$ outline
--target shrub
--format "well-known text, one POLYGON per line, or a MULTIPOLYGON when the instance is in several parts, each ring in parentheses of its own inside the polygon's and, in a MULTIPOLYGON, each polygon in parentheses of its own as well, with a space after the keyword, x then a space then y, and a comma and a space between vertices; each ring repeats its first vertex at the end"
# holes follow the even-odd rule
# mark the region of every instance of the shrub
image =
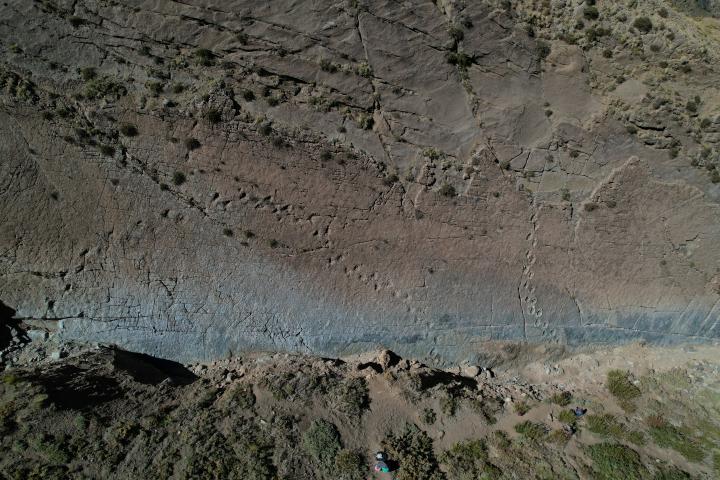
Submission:
POLYGON ((182 93, 185 89, 186 88, 184 84, 180 83, 174 83, 171 88, 171 89, 174 94, 178 94, 182 93))
POLYGON ((558 420, 563 423, 568 424, 573 424, 576 422, 577 418, 575 414, 572 410, 567 409, 563 409, 559 414, 558 416, 558 420))
POLYGON ((668 11, 665 7, 661 7, 658 11, 658 13, 661 17, 666 18, 668 17, 668 11))
POLYGON ((439 469, 437 460, 434 453, 432 441, 428 435, 414 425, 406 425, 404 431, 400 434, 390 433, 382 443, 383 448, 390 454, 391 458, 396 459, 401 466, 397 473, 397 480, 439 480, 444 477, 439 469))
POLYGON ((598 207, 599 206, 595 203, 591 202, 584 204, 584 210, 588 212, 591 212, 597 209, 598 207))
POLYGON ((453 41, 457 43, 458 42, 462 41, 464 37, 464 33, 463 30, 454 25, 452 25, 448 30, 448 34, 453 41))
POLYGON ((456 196, 456 191, 453 185, 452 185, 448 183, 443 183, 438 191, 440 194, 446 197, 452 197, 456 196))
POLYGON ((583 13, 584 17, 589 20, 597 20, 599 17, 599 13, 598 9, 594 6, 589 6, 584 8, 583 13))
POLYGON ((629 372, 618 370, 610 370, 607 375, 606 385, 611 394, 617 399, 621 407, 626 410, 634 410, 634 400, 641 395, 641 390, 630 381, 629 372))
POLYGON ((127 94, 127 89, 121 84, 108 77, 102 77, 100 78, 96 78, 86 83, 84 93, 85 97, 89 99, 96 99, 111 96, 118 98, 127 94))
POLYGON ((372 77, 373 73, 372 69, 368 63, 367 62, 363 62, 357 66, 356 70, 357 74, 363 77, 367 78, 372 77))
POLYGON ((485 443, 481 440, 469 440, 469 441, 457 443, 449 450, 443 453, 439 460, 447 466, 450 479, 465 480, 472 480, 488 478, 499 478, 501 471, 496 467, 488 462, 488 453, 485 443))
POLYGON ((269 240, 268 244, 270 247, 271 248, 276 248, 279 246, 279 242, 275 239, 270 239, 272 240, 269 240))
POLYGON ((430 425, 434 424, 437 418, 436 413, 432 408, 425 408, 422 413, 422 420, 425 424, 430 425))
POLYGON ((320 159, 323 161, 330 161, 332 158, 332 154, 331 152, 327 150, 323 150, 320 154, 320 159))
POLYGON ((572 393, 566 391, 558 392, 550 397, 550 401, 555 404, 562 406, 566 406, 570 404, 572 399, 572 393))
POLYGON ((551 48, 550 45, 545 42, 541 41, 538 41, 537 45, 536 50, 538 57, 542 60, 548 57, 551 52, 551 48))
POLYGON ((254 92, 251 90, 245 89, 242 94, 244 99, 244 100, 249 102, 255 100, 256 97, 255 96, 254 92))
POLYGON ((532 440, 537 441, 542 440, 546 436, 547 432, 547 427, 543 424, 530 421, 525 421, 514 426, 515 431, 523 436, 532 440))
POLYGON ((180 186, 186 182, 186 176, 183 172, 177 171, 173 173, 173 182, 176 186, 180 186))
POLYGON ((461 69, 465 69, 470 66, 473 62, 473 58, 465 53, 463 52, 450 52, 446 58, 448 63, 456 66, 461 69))
POLYGON ((399 179, 398 175, 394 174, 390 174, 386 176, 385 176, 383 180, 383 182, 386 186, 390 186, 397 182, 399 179))
POLYGON ((518 415, 522 416, 529 412, 531 410, 531 406, 526 402, 522 400, 519 401, 515 403, 514 404, 514 410, 518 415))
POLYGON ((211 109, 207 111, 206 116, 207 120, 212 124, 216 124, 221 122, 222 121, 222 117, 221 112, 215 109, 211 109))
POLYGON ((329 60, 324 58, 319 61, 319 63, 321 70, 331 73, 335 73, 338 69, 336 65, 329 60))
POLYGON ((208 49, 197 49, 194 53, 195 58, 196 58, 198 63, 203 66, 208 66, 212 65, 215 56, 213 52, 208 49))
POLYGON ((193 138, 187 138, 185 141, 185 145, 187 149, 191 151, 197 149, 201 147, 201 144, 197 139, 193 138))
POLYGON ((674 466, 667 467, 661 466, 656 474, 653 478, 653 480, 692 480, 692 476, 686 472, 674 466))
POLYGON ((685 457, 688 461, 697 462, 701 462, 705 456, 705 452, 699 443, 694 439, 688 436, 688 434, 667 422, 661 417, 656 416, 647 418, 647 422, 650 426, 649 433, 658 446, 675 450, 685 457))
POLYGON ((359 420, 363 413, 368 407, 370 402, 368 386, 366 380, 362 378, 351 378, 339 384, 332 392, 337 398, 337 405, 338 409, 349 417, 354 420, 359 420))
POLYGON ((333 472, 339 480, 364 480, 366 477, 367 466, 362 456, 355 451, 344 449, 339 452, 335 458, 335 471, 333 472))
POLYGON ((121 134, 127 137, 132 137, 137 136, 138 132, 138 130, 136 126, 132 124, 128 123, 125 123, 120 126, 119 130, 121 134))
POLYGON ((372 129, 374 122, 373 118, 370 114, 362 113, 356 119, 358 127, 362 129, 367 130, 372 129))
POLYGON ((636 29, 643 33, 648 33, 652 30, 653 26, 652 22, 649 18, 645 16, 641 16, 634 20, 633 25, 636 29))
POLYGON ((619 479, 628 480, 641 480, 647 476, 647 471, 641 461, 639 454, 632 449, 619 444, 603 443, 588 446, 586 450, 593 463, 592 468, 595 474, 594 478, 598 480, 615 480, 619 479))
POLYGON ((622 438, 625 433, 625 429, 623 425, 619 423, 613 415, 609 414, 604 414, 600 415, 588 415, 587 420, 588 429, 592 432, 601 435, 618 438, 622 438))
POLYGON ((145 83, 146 87, 154 97, 158 96, 162 93, 164 86, 161 82, 153 81, 149 81, 145 83))
POLYGON ((447 391, 444 396, 440 400, 440 408, 443 414, 449 417, 455 416, 458 406, 458 399, 452 391, 447 391))
POLYGON ((278 97, 274 96, 269 96, 271 97, 267 97, 267 101, 268 105, 273 107, 279 105, 280 101, 280 100, 278 97))
POLYGON ((101 153, 106 156, 112 157, 115 153, 115 148, 109 145, 101 145, 99 148, 101 153))
POLYGON ((340 435, 335 425, 325 420, 320 419, 313 421, 309 428, 304 433, 302 439, 302 444, 305 449, 320 466, 322 469, 329 472, 335 463, 335 458, 341 448, 340 435))
POLYGON ((223 231, 223 235, 228 237, 232 237, 234 234, 232 229, 228 228, 224 228, 223 231))
POLYGON ((76 16, 72 16, 68 18, 69 23, 75 28, 77 28, 85 24, 86 23, 85 19, 76 16))
POLYGON ((86 82, 91 80, 97 77, 97 73, 94 67, 86 67, 79 70, 82 77, 86 82))

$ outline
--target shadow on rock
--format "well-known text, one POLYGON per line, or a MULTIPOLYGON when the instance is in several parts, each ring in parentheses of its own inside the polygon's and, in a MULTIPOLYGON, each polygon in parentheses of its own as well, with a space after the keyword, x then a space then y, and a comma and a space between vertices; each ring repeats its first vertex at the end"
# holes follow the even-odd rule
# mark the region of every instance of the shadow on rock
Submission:
POLYGON ((186 385, 195 381, 197 377, 180 363, 140 353, 136 353, 120 350, 114 350, 113 367, 130 375, 136 382, 148 385, 156 385, 169 379, 170 383, 177 385, 186 385))
POLYGON ((24 330, 19 327, 20 321, 14 318, 16 311, 1 301, 0 302, 0 351, 6 349, 14 343, 27 343, 29 340, 24 330))

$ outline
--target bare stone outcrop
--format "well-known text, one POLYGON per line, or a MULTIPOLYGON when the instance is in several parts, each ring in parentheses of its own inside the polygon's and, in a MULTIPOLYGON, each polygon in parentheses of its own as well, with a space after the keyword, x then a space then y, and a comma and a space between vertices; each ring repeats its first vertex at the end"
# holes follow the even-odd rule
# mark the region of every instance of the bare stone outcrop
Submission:
POLYGON ((0 67, 0 299, 22 318, 45 324, 62 338, 117 343, 126 348, 185 361, 221 358, 243 350, 288 350, 337 355, 388 347, 402 355, 443 363, 480 363, 486 341, 554 342, 571 345, 647 340, 653 342, 716 341, 720 336, 720 223, 717 127, 718 38, 703 35, 679 10, 661 19, 648 4, 629 11, 620 1, 599 4, 600 17, 577 31, 576 2, 549 2, 537 13, 527 1, 505 10, 501 2, 188 2, 8 1, 2 8, 0 67), (632 21, 644 13, 667 29, 640 33, 632 21))

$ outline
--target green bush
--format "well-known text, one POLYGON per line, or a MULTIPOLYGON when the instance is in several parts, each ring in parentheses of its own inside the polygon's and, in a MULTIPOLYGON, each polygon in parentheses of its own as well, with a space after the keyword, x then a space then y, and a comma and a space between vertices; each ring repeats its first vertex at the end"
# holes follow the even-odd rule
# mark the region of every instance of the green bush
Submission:
POLYGON ((551 402, 560 406, 567 406, 571 403, 572 399, 572 393, 565 391, 554 394, 550 398, 551 402))
POLYGON ((686 472, 678 468, 673 466, 667 467, 660 467, 659 470, 653 478, 653 480, 692 480, 692 476, 686 472))
POLYGON ((206 117, 211 124, 216 124, 221 122, 222 120, 222 116, 221 112, 215 109, 211 109, 206 112, 206 117))
POLYGON ((69 23, 75 28, 77 28, 85 24, 86 23, 85 19, 76 16, 72 16, 68 18, 69 23))
POLYGON ((177 171, 173 173, 173 182, 176 186, 180 186, 186 182, 186 176, 183 172, 177 171))
POLYGON ((530 421, 525 421, 514 426, 515 431, 523 436, 532 440, 538 441, 544 439, 547 433, 547 427, 543 424, 530 421))
POLYGON ((302 444, 305 449, 321 468, 327 472, 331 471, 335 463, 335 458, 341 448, 341 444, 340 435, 335 425, 325 420, 314 420, 310 426, 303 435, 302 440, 302 444))
POLYGON ((538 41, 537 44, 536 50, 538 57, 542 60, 548 57, 551 52, 551 48, 549 44, 545 42, 542 41, 538 41))
POLYGON ((342 382, 334 388, 332 393, 337 396, 339 410, 347 415, 352 419, 359 419, 363 413, 369 406, 369 392, 366 379, 357 377, 348 379, 342 382))
POLYGON ((193 138, 187 138, 185 141, 185 145, 188 150, 195 150, 201 147, 201 144, 197 139, 193 138))
POLYGON ((594 6, 589 6, 584 8, 583 13, 584 17, 589 20, 597 20, 599 17, 599 13, 598 9, 594 6))
POLYGON ((373 73, 372 69, 368 63, 367 62, 363 62, 357 66, 356 70, 357 74, 363 77, 368 78, 372 77, 373 73))
POLYGON ((338 69, 338 67, 328 59, 323 58, 319 61, 319 65, 321 69, 321 70, 325 71, 329 73, 336 73, 338 69))
POLYGON ((450 52, 446 57, 448 64, 454 65, 463 70, 469 67, 473 62, 473 58, 467 54, 463 52, 450 52))
POLYGON ((151 95, 155 97, 159 96, 162 92, 164 88, 164 86, 161 82, 153 81, 147 81, 145 84, 146 88, 150 91, 151 95))
POLYGON ((109 145, 101 145, 99 148, 101 153, 106 156, 111 157, 115 154, 115 148, 109 145))
POLYGON ((515 402, 513 406, 514 412, 521 416, 522 416, 529 412, 531 409, 531 407, 529 403, 525 401, 521 400, 515 402))
POLYGON ((473 480, 491 478, 498 478, 502 472, 488 461, 488 453, 485 443, 481 440, 469 440, 469 441, 457 443, 449 450, 443 453, 440 458, 441 462, 447 466, 448 476, 451 480, 473 480))
POLYGON ((620 370, 612 370, 607 373, 607 378, 606 385, 611 394, 617 399, 621 407, 626 410, 631 411, 634 409, 634 400, 641 396, 641 390, 630 381, 630 376, 629 372, 620 370))
POLYGON ((132 124, 128 123, 125 123, 120 126, 119 130, 121 134, 127 137, 133 137, 138 135, 138 130, 136 126, 132 124))
POLYGON ((633 25, 637 30, 643 33, 648 33, 652 30, 653 26, 652 22, 649 17, 644 16, 639 17, 634 20, 633 25))
POLYGON ((422 413, 422 420, 425 424, 430 425, 434 424, 437 418, 436 412, 431 408, 425 408, 422 413))
POLYGON ((452 197, 456 196, 456 191, 454 187, 454 186, 448 183, 443 183, 438 191, 442 196, 448 197, 452 197))
POLYGON ((612 414, 604 414, 600 415, 587 415, 587 423, 588 429, 592 432, 600 435, 609 436, 617 438, 622 438, 625 433, 625 429, 623 425, 617 421, 617 420, 612 414))
POLYGON ((397 182, 400 178, 395 174, 390 174, 386 176, 385 176, 383 180, 383 182, 386 186, 390 186, 397 182))
POLYGON ((566 424, 574 424, 577 420, 577 418, 574 412, 568 409, 564 409, 559 413, 558 418, 559 421, 566 424))
POLYGON ((593 478, 597 480, 640 480, 647 477, 647 471, 641 461, 639 454, 632 449, 622 445, 609 443, 601 443, 587 447, 586 450, 593 463, 592 468, 594 472, 593 478))
POLYGON ((374 122, 373 118, 370 114, 361 113, 356 119, 358 127, 362 129, 367 130, 372 129, 374 122))
POLYGON ((344 449, 339 452, 335 458, 335 470, 333 473, 338 480, 363 480, 366 478, 367 468, 368 468, 362 456, 355 451, 344 449))
POLYGON ((440 470, 433 448, 432 440, 426 433, 415 426, 407 424, 401 434, 390 433, 382 443, 384 449, 389 453, 390 457, 398 461, 401 466, 397 473, 396 480, 440 480, 445 477, 440 470))
POLYGON ((700 462, 705 458, 705 453, 702 447, 696 440, 692 438, 685 432, 658 417, 653 417, 659 419, 650 423, 649 433, 656 444, 661 447, 673 449, 685 457, 688 461, 695 462, 700 462))
POLYGON ((463 30, 454 25, 452 25, 448 30, 448 34, 453 41, 457 43, 458 42, 462 41, 464 37, 464 33, 463 30))
POLYGON ((198 49, 193 53, 198 63, 203 66, 208 66, 212 65, 214 60, 215 56, 213 52, 207 49, 198 49))

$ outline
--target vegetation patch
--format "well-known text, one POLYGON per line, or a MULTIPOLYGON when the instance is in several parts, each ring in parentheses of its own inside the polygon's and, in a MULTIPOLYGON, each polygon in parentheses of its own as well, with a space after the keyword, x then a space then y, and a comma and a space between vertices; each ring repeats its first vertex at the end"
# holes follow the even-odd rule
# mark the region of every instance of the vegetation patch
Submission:
POLYGON ((334 424, 322 419, 313 421, 309 428, 304 433, 302 439, 303 446, 306 450, 322 469, 329 472, 335 464, 335 458, 341 448, 340 434, 334 424))
POLYGON ((620 370, 612 370, 607 373, 606 386, 612 395, 617 399, 619 404, 624 410, 633 411, 635 407, 634 402, 642 393, 638 387, 631 381, 629 372, 620 370))
POLYGON ((661 447, 673 449, 683 455, 688 461, 699 462, 704 459, 705 453, 701 445, 686 432, 676 427, 658 416, 648 417, 648 423, 650 427, 649 432, 652 438, 657 445, 661 447))
POLYGON ((391 458, 397 460, 400 466, 396 476, 397 480, 440 480, 445 477, 440 470, 434 451, 432 441, 426 433, 414 425, 407 424, 401 434, 390 433, 382 443, 383 447, 389 454, 391 458))
POLYGON ((641 461, 639 454, 631 448, 619 444, 607 443, 602 443, 588 446, 586 452, 593 462, 591 467, 593 471, 595 480, 640 480, 648 477, 648 473, 641 461))
POLYGON ((536 441, 542 440, 546 437, 548 430, 545 424, 529 421, 525 421, 514 426, 515 431, 524 437, 536 441))
POLYGON ((466 480, 491 479, 498 478, 502 474, 501 470, 489 462, 489 458, 486 445, 482 440, 471 440, 464 442, 456 443, 451 449, 443 453, 440 458, 441 462, 447 466, 448 475, 449 479, 456 480, 466 480))

